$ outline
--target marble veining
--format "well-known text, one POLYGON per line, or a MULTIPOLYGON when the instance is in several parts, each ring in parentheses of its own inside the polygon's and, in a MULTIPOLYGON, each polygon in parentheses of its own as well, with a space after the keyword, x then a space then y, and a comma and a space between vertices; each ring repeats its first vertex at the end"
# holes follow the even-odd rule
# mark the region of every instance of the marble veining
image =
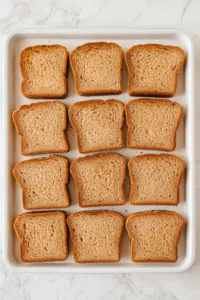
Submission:
MULTIPOLYGON (((142 28, 181 28, 190 34, 193 38, 196 56, 196 181, 197 221, 197 233, 200 229, 200 206, 199 202, 200 192, 200 103, 198 98, 200 93, 199 83, 200 79, 200 20, 199 16, 200 6, 200 1, 196 0, 128 0, 121 1, 117 0, 48 0, 44 1, 40 0, 1 0, 0 5, 0 89, 1 99, 0 104, 2 109, 3 93, 2 89, 3 69, 3 60, 4 42, 9 32, 17 28, 142 28)), ((196 258, 194 266, 186 272, 174 274, 100 274, 93 275, 73 274, 39 274, 13 273, 5 267, 2 257, 2 225, 0 231, 0 299, 34 300, 46 299, 51 300, 55 299, 60 300, 136 300, 141 299, 164 300, 186 300, 190 299, 200 300, 200 237, 197 238, 196 258)), ((3 153, 1 153, 0 184, 0 192, 2 199, 3 153)), ((2 221, 2 200, 0 206, 0 218, 2 221)), ((2 142, 2 130, 0 138, 2 142)))

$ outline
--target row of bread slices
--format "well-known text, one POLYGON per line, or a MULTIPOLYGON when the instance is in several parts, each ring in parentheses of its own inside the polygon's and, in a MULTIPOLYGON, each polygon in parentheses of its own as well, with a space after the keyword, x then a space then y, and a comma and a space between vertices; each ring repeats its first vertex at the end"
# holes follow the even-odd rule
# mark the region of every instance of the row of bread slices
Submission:
MULTIPOLYGON (((14 224, 14 228, 21 244, 20 251, 20 257, 23 262, 34 262, 57 261, 67 260, 68 254, 68 249, 67 242, 68 238, 67 227, 68 226, 73 243, 74 260, 79 263, 112 262, 118 262, 120 259, 120 243, 123 232, 125 217, 118 213, 113 211, 105 211, 94 211, 76 212, 67 217, 67 226, 66 223, 66 216, 65 212, 60 212, 26 213, 17 217, 14 224)), ((126 229, 131 240, 131 259, 135 262, 175 262, 178 257, 178 242, 186 220, 180 215, 176 213, 167 211, 150 211, 146 212, 136 213, 129 216, 126 221, 126 229)))
MULTIPOLYGON (((142 95, 173 96, 176 90, 177 82, 177 76, 185 60, 185 53, 181 48, 172 46, 153 44, 148 44, 144 45, 137 45, 130 48, 126 53, 126 62, 128 73, 128 91, 130 95, 142 95)), ((82 95, 118 94, 122 93, 122 76, 123 54, 122 48, 118 45, 114 43, 97 42, 82 45, 73 50, 70 56, 70 61, 76 84, 77 94, 82 95)), ((21 71, 23 79, 21 86, 21 90, 24 95, 29 98, 64 98, 67 94, 67 82, 66 77, 68 61, 68 53, 65 47, 58 45, 39 45, 24 49, 21 53, 20 60, 21 71)))
MULTIPOLYGON (((124 205, 126 202, 124 187, 126 172, 126 160, 122 155, 111 153, 106 153, 102 154, 96 154, 75 159, 71 165, 70 170, 78 190, 79 205, 82 207, 90 207, 124 205)), ((162 154, 157 155, 149 154, 132 157, 128 163, 129 172, 131 183, 131 188, 129 200, 132 205, 178 205, 179 201, 179 187, 185 168, 185 164, 183 160, 174 155, 162 154)), ((43 158, 26 160, 19 163, 13 168, 13 174, 20 186, 23 192, 23 207, 28 210, 39 209, 50 209, 70 207, 70 199, 67 191, 68 175, 68 161, 66 157, 56 156, 51 156, 47 158, 43 158)))
MULTIPOLYGON (((169 151, 175 150, 176 144, 176 135, 183 112, 182 106, 176 102, 162 99, 138 99, 129 101, 125 106, 119 100, 90 100, 77 102, 71 105, 68 112, 70 121, 77 135, 78 146, 80 153, 87 153, 105 150, 119 149, 124 147, 122 128, 124 119, 124 108, 126 115, 126 122, 128 127, 127 144, 128 148, 141 149, 151 149, 169 151)), ((63 103, 56 101, 50 102, 41 102, 28 105, 24 105, 13 112, 13 120, 18 133, 21 138, 21 151, 23 155, 30 155, 46 153, 58 153, 70 151, 65 132, 67 125, 67 111, 66 107, 63 103)))

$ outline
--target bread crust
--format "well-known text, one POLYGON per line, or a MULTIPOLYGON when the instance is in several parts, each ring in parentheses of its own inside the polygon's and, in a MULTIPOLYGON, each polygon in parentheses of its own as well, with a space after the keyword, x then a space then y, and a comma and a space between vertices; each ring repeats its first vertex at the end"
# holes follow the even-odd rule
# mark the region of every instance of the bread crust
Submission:
POLYGON ((96 263, 115 262, 119 262, 120 260, 120 244, 124 227, 124 223, 125 219, 123 215, 114 211, 100 210, 94 211, 90 210, 92 211, 85 211, 72 213, 67 219, 67 223, 69 230, 71 238, 73 242, 74 261, 77 263, 96 263), (77 253, 77 248, 78 248, 74 238, 74 233, 70 225, 70 221, 73 216, 77 216, 84 215, 88 216, 93 215, 100 215, 98 214, 113 215, 120 217, 122 221, 122 224, 120 234, 120 238, 119 238, 117 247, 118 249, 118 255, 119 253, 117 260, 113 259, 114 260, 85 260, 79 261, 77 253))
POLYGON ((67 240, 68 238, 66 220, 66 213, 63 211, 53 211, 49 212, 40 212, 24 213, 20 215, 15 219, 14 224, 13 226, 18 239, 20 243, 20 259, 21 261, 26 263, 43 262, 62 261, 66 260, 68 257, 68 249, 67 240), (33 217, 38 218, 41 216, 48 216, 62 215, 63 219, 63 225, 65 237, 65 242, 63 246, 65 249, 66 254, 65 255, 62 259, 39 259, 41 258, 31 259, 29 260, 23 259, 22 253, 23 243, 23 237, 21 237, 17 230, 17 224, 19 220, 25 217, 33 217))
POLYGON ((41 45, 31 46, 24 49, 22 51, 20 55, 20 66, 22 78, 21 87, 20 85, 21 92, 26 98, 33 99, 53 99, 57 98, 58 99, 62 99, 66 98, 67 94, 67 79, 66 81, 67 73, 68 61, 69 57, 67 49, 63 46, 56 44, 54 45, 41 45), (27 50, 30 51, 38 51, 43 50, 46 48, 52 48, 50 49, 60 48, 63 50, 64 50, 66 56, 64 68, 65 71, 63 75, 64 76, 64 80, 65 88, 64 92, 59 95, 60 94, 55 94, 51 93, 47 94, 29 94, 24 91, 24 84, 26 80, 26 79, 23 62, 23 55, 27 50))
POLYGON ((28 105, 23 105, 21 106, 13 112, 12 116, 13 122, 17 131, 18 135, 20 136, 20 140, 21 154, 25 156, 35 155, 39 154, 52 153, 64 153, 69 151, 69 146, 66 133, 65 132, 66 128, 67 130, 67 109, 65 105, 61 102, 57 101, 52 101, 54 102, 44 102, 32 103, 28 105), (64 119, 63 128, 62 130, 63 138, 66 142, 65 149, 61 149, 58 151, 57 149, 47 150, 43 149, 39 151, 33 151, 26 153, 23 146, 24 142, 22 141, 24 140, 23 133, 20 129, 20 126, 17 121, 17 116, 18 112, 24 109, 28 109, 32 111, 34 111, 36 107, 37 108, 50 107, 58 104, 62 106, 64 110, 64 119))
POLYGON ((124 106, 122 102, 118 100, 113 99, 109 99, 107 100, 91 100, 76 102, 71 105, 68 111, 68 114, 70 122, 74 130, 77 135, 77 141, 79 152, 85 154, 94 152, 98 151, 113 150, 122 149, 124 146, 123 133, 122 126, 123 128, 124 118, 124 106), (123 113, 122 120, 120 126, 120 133, 122 142, 122 146, 120 147, 107 147, 99 149, 100 148, 94 148, 88 151, 85 151, 81 149, 81 145, 79 135, 79 133, 76 127, 74 121, 73 123, 72 110, 76 107, 84 107, 90 105, 97 105, 97 104, 101 105, 110 104, 110 103, 117 104, 123 107, 123 113))
POLYGON ((114 153, 102 153, 98 154, 90 155, 84 157, 80 157, 72 161, 70 168, 70 172, 72 175, 76 186, 78 191, 79 206, 83 208, 88 207, 92 207, 111 206, 120 206, 125 204, 126 202, 125 190, 125 186, 126 166, 126 160, 124 156, 114 153), (75 173, 76 163, 82 161, 94 160, 98 160, 98 158, 103 158, 105 157, 109 157, 113 159, 119 157, 123 159, 123 163, 124 167, 122 171, 123 171, 122 175, 123 181, 121 187, 122 192, 124 197, 124 201, 120 203, 112 203, 112 204, 109 202, 101 204, 91 204, 84 205, 82 201, 81 200, 81 188, 78 183, 78 179, 77 181, 76 178, 75 173))
POLYGON ((68 191, 67 186, 69 179, 69 163, 67 158, 62 156, 58 156, 57 155, 53 156, 45 157, 41 158, 33 159, 22 161, 16 164, 12 171, 13 175, 20 186, 22 190, 22 200, 23 208, 26 210, 49 209, 66 208, 70 206, 70 199, 68 191), (49 205, 43 206, 35 206, 30 208, 26 205, 25 192, 24 194, 25 189, 25 185, 22 180, 21 182, 20 180, 17 169, 22 165, 26 165, 26 164, 34 162, 37 164, 38 164, 41 162, 54 160, 59 158, 63 160, 66 163, 68 172, 66 174, 67 177, 65 183, 64 181, 64 186, 66 193, 66 205, 62 206, 53 206, 49 205))
POLYGON ((179 157, 175 155, 167 154, 145 154, 143 155, 139 155, 134 157, 129 160, 128 165, 129 173, 131 184, 131 189, 129 199, 130 204, 135 205, 170 205, 177 206, 179 203, 179 188, 183 174, 184 174, 185 167, 185 163, 184 160, 179 157), (146 203, 145 201, 138 203, 134 203, 134 200, 132 202, 132 199, 134 199, 134 186, 135 180, 134 182, 134 177, 131 171, 131 166, 133 161, 138 160, 143 160, 147 158, 173 158, 177 159, 181 162, 182 166, 182 171, 179 177, 176 189, 177 193, 176 203, 171 204, 170 202, 164 202, 160 203, 150 202, 146 203))
POLYGON ((153 96, 157 97, 161 96, 164 97, 170 97, 174 96, 177 87, 178 75, 180 70, 185 62, 186 56, 185 52, 179 47, 175 46, 158 44, 141 44, 139 45, 135 45, 128 49, 125 55, 125 59, 128 73, 128 94, 131 96, 153 96), (133 76, 133 69, 130 60, 129 55, 130 57, 131 52, 138 48, 142 50, 141 51, 145 48, 151 50, 151 48, 158 48, 162 50, 168 48, 168 49, 172 49, 179 52, 181 54, 182 58, 178 65, 177 64, 175 75, 175 81, 174 79, 175 84, 172 92, 167 92, 169 91, 163 92, 152 92, 147 89, 144 89, 140 91, 135 92, 135 91, 131 89, 132 82, 134 81, 133 76))
POLYGON ((116 43, 98 42, 90 42, 92 43, 87 43, 77 47, 71 52, 70 57, 70 63, 74 77, 75 81, 77 95, 84 96, 103 95, 114 95, 121 94, 123 89, 122 78, 123 58, 123 51, 121 47, 117 44, 116 43), (101 48, 101 47, 110 49, 108 48, 116 47, 120 50, 121 54, 120 61, 120 70, 119 74, 120 80, 120 87, 117 91, 117 88, 114 92, 112 89, 100 90, 91 90, 81 91, 79 88, 78 74, 76 71, 75 66, 73 60, 73 56, 77 54, 77 52, 83 52, 88 53, 92 49, 97 49, 101 48))
POLYGON ((126 121, 128 129, 127 138, 127 147, 133 149, 155 150, 162 151, 170 151, 168 152, 175 150, 176 146, 176 134, 177 130, 178 130, 182 115, 183 115, 183 107, 177 102, 172 102, 171 100, 165 99, 158 99, 148 98, 150 99, 142 98, 138 98, 140 99, 132 100, 128 101, 124 106, 125 113, 126 117, 126 121), (131 136, 131 126, 130 117, 128 111, 128 105, 132 104, 133 103, 153 103, 157 104, 158 103, 163 105, 164 104, 178 105, 180 109, 180 114, 177 120, 177 124, 175 129, 174 132, 174 136, 173 143, 172 147, 147 147, 143 145, 139 146, 135 145, 136 146, 131 146, 130 142, 131 136))
POLYGON ((151 211, 141 212, 135 213, 129 216, 126 220, 125 228, 126 228, 128 235, 131 240, 131 259, 132 261, 137 263, 142 262, 176 262, 178 258, 178 244, 183 228, 186 223, 186 220, 179 214, 175 212, 168 211, 162 210, 156 211, 158 210, 153 210, 151 211), (169 260, 165 259, 166 260, 160 259, 154 260, 148 259, 150 260, 138 260, 134 259, 134 237, 128 227, 129 226, 129 222, 135 217, 140 215, 146 216, 150 214, 153 214, 155 217, 162 214, 165 215, 170 215, 177 216, 182 219, 182 225, 180 228, 176 242, 175 253, 176 253, 175 258, 174 260, 170 259, 169 260))

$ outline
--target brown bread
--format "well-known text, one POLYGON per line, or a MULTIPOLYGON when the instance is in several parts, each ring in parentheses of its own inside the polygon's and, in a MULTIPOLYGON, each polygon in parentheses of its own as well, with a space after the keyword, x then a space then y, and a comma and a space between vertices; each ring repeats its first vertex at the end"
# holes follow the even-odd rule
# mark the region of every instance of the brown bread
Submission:
POLYGON ((137 262, 176 262, 178 258, 178 245, 179 239, 185 223, 185 219, 180 215, 178 213, 166 211, 151 211, 147 212, 142 212, 133 214, 128 217, 126 221, 126 227, 129 237, 131 240, 131 257, 132 261, 137 262))
POLYGON ((116 100, 89 100, 85 101, 77 102, 71 105, 69 109, 69 118, 74 130, 77 134, 78 148, 81 153, 87 153, 105 150, 119 149, 123 147, 123 138, 122 129, 124 117, 124 106, 120 101, 116 100))
POLYGON ((23 207, 28 210, 37 209, 61 208, 70 206, 70 201, 67 189, 68 177, 68 162, 67 158, 59 156, 51 156, 47 158, 43 158, 27 160, 21 162, 16 165, 13 170, 13 174, 22 189, 23 207))
POLYGON ((45 212, 43 213, 26 213, 18 216, 14 223, 14 227, 15 231, 20 243, 20 256, 22 262, 35 262, 58 261, 62 261, 67 259, 68 255, 67 239, 66 216, 64 212, 45 212))
POLYGON ((94 43, 88 43, 80 46, 73 50, 70 56, 70 62, 73 72, 76 84, 76 89, 78 94, 85 96, 93 95, 114 94, 118 94, 122 93, 122 62, 123 52, 121 48, 117 44, 113 43, 99 42, 94 43))
POLYGON ((66 77, 68 57, 68 53, 65 47, 58 45, 39 45, 26 48, 22 51, 20 57, 20 61, 21 71, 23 79, 21 86, 21 90, 25 97, 34 99, 41 98, 64 98, 67 94, 67 86, 66 77))
POLYGON ((129 160, 128 166, 131 183, 130 202, 131 204, 140 205, 177 205, 179 202, 179 186, 184 172, 185 166, 184 161, 180 158, 174 155, 161 154, 159 155, 148 154, 144 155, 136 156, 129 160))
POLYGON ((137 45, 130 48, 126 53, 126 61, 128 72, 128 89, 129 95, 138 95, 161 96, 166 96, 170 97, 174 95, 176 91, 177 84, 178 74, 185 61, 185 53, 181 48, 173 46, 169 46, 157 44, 148 44, 144 45, 137 45))
POLYGON ((65 131, 67 128, 67 111, 66 107, 63 103, 56 101, 50 102, 43 102, 35 103, 28 105, 23 105, 13 112, 13 121, 17 131, 21 139, 21 153, 26 156, 26 155, 30 155, 46 153, 58 153, 67 152, 69 148, 65 131))
POLYGON ((79 198, 79 205, 82 207, 103 206, 116 205, 121 205, 125 204, 124 182, 126 173, 126 161, 124 157, 120 155, 111 153, 105 153, 103 154, 98 154, 79 158, 73 161, 70 168, 71 173, 75 181, 78 190, 79 198))
POLYGON ((142 149, 157 150, 172 151, 176 148, 176 133, 178 129, 183 112, 183 108, 179 103, 168 100, 160 99, 138 99, 129 101, 125 106, 126 120, 128 128, 127 141, 127 147, 135 149, 142 149))
POLYGON ((74 213, 68 217, 67 221, 69 228, 74 247, 74 258, 75 262, 82 263, 112 262, 118 262, 120 259, 120 243, 122 235, 124 224, 124 218, 121 214, 111 211, 86 211, 84 212, 78 212, 74 213))

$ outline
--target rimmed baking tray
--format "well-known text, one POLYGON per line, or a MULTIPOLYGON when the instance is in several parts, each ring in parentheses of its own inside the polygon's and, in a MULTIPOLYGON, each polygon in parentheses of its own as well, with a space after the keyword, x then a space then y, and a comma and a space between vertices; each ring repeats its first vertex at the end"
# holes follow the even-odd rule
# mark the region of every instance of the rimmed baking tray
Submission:
MULTIPOLYGON (((4 196, 3 200, 4 208, 4 259, 7 265, 14 271, 35 272, 57 272, 80 273, 113 273, 160 272, 179 272, 188 269, 194 261, 195 249, 195 168, 194 109, 194 53, 191 39, 185 34, 178 30, 88 30, 44 29, 40 30, 35 29, 16 32, 10 34, 5 45, 4 84, 4 95, 3 99, 4 107, 4 175, 4 196), (67 47, 70 53, 76 46, 93 41, 112 41, 120 45, 125 52, 132 45, 148 43, 158 43, 170 45, 177 45, 183 48, 187 55, 186 63, 178 78, 178 87, 175 95, 171 100, 179 102, 184 108, 184 114, 177 135, 177 147, 173 153, 181 157, 185 160, 187 167, 180 189, 180 202, 178 206, 132 206, 128 203, 118 207, 106 207, 105 209, 117 211, 127 216, 134 212, 156 209, 157 210, 163 209, 177 212, 181 214, 188 220, 179 244, 179 257, 177 263, 133 263, 130 259, 130 241, 126 232, 124 232, 121 247, 121 261, 117 263, 91 264, 76 264, 73 260, 73 253, 71 241, 69 242, 70 254, 68 259, 64 262, 24 264, 19 261, 19 244, 13 229, 13 222, 16 216, 26 211, 22 210, 21 192, 12 175, 12 169, 16 163, 29 157, 23 157, 20 153, 20 147, 19 140, 12 122, 12 112, 21 105, 42 100, 27 100, 20 92, 21 77, 19 65, 20 52, 27 46, 42 44, 59 44, 67 47)), ((74 80, 70 68, 68 75, 68 86, 69 92, 67 98, 61 101, 69 107, 73 102, 90 99, 107 99, 111 98, 118 99, 124 103, 136 97, 130 97, 127 93, 127 72, 124 63, 123 76, 123 94, 115 96, 81 97, 76 94, 74 80)), ((67 133, 70 145, 70 151, 64 155, 71 161, 79 156, 83 156, 78 152, 75 135, 69 123, 67 133)), ((71 177, 69 185, 69 190, 71 198, 71 206, 65 210, 68 214, 82 209, 78 206, 77 191, 74 183, 71 177)), ((144 153, 161 153, 160 151, 134 150, 125 148, 118 151, 111 151, 124 155, 127 160, 136 155, 144 153)), ((129 191, 129 179, 127 175, 126 184, 127 200, 129 191)), ((49 155, 40 155, 35 157, 44 157, 49 155)))

